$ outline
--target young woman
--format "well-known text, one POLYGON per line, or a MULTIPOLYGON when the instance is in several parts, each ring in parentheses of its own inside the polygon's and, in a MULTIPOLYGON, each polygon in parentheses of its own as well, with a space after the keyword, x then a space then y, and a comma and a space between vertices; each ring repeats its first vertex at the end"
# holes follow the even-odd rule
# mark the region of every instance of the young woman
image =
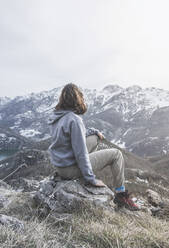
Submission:
POLYGON ((128 193, 125 189, 124 182, 124 162, 122 154, 118 149, 108 149, 97 151, 96 150, 98 143, 104 136, 96 129, 90 129, 86 131, 81 117, 87 110, 82 91, 74 84, 66 84, 63 89, 60 96, 59 101, 55 108, 54 114, 49 123, 52 137, 52 143, 49 148, 50 155, 52 164, 57 167, 57 171, 60 176, 65 179, 75 179, 81 177, 83 177, 87 183, 97 187, 103 187, 106 185, 100 180, 96 179, 94 172, 102 169, 107 166, 110 166, 112 173, 112 183, 115 188, 116 195, 115 196, 115 203, 125 206, 133 210, 137 210, 138 208, 130 198, 128 193))

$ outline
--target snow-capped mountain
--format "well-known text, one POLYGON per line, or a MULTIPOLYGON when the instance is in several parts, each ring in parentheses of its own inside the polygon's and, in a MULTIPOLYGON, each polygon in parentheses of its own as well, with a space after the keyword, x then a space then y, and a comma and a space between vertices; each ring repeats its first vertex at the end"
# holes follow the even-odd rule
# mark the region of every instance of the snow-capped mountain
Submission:
POLYGON ((8 97, 0 97, 0 107, 5 104, 9 102, 10 101, 12 100, 8 97))
MULTIPOLYGON (((92 126, 102 131, 107 139, 120 146, 124 147, 130 151, 142 156, 148 156, 167 153, 169 149, 169 91, 155 88, 149 88, 143 89, 138 86, 123 88, 117 85, 108 85, 101 91, 90 89, 85 89, 83 90, 88 107, 88 112, 84 116, 84 120, 87 126, 92 126)), ((32 93, 26 96, 17 97, 13 99, 5 98, 0 98, 0 128, 9 128, 21 135, 36 140, 45 139, 49 137, 49 132, 47 122, 49 116, 57 102, 62 88, 56 88, 49 91, 44 91, 37 94, 32 93)), ((5 137, 1 135, 0 139, 5 137)))

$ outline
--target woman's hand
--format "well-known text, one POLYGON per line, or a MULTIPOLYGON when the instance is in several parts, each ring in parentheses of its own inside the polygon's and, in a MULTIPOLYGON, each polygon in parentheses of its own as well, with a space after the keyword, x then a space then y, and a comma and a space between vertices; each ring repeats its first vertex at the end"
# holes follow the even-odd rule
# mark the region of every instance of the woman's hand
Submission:
POLYGON ((93 186, 98 187, 106 187, 106 186, 101 180, 97 179, 96 178, 95 183, 92 183, 93 186))
POLYGON ((103 134, 100 132, 98 132, 98 136, 100 139, 101 140, 105 139, 104 138, 103 134))

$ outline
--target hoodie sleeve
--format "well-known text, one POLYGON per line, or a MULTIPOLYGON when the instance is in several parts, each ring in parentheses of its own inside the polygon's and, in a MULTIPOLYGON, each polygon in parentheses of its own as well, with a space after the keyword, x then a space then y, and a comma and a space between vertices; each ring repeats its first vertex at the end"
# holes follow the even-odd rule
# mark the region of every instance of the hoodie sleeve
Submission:
POLYGON ((78 119, 80 120, 75 120, 72 122, 71 129, 71 141, 74 154, 78 165, 85 180, 91 183, 91 184, 95 184, 95 176, 93 172, 91 164, 89 159, 89 155, 87 150, 85 132, 85 128, 83 123, 82 120, 78 119))
POLYGON ((86 137, 90 136, 91 135, 95 135, 99 136, 98 133, 99 135, 99 130, 94 128, 87 128, 86 131, 86 137))

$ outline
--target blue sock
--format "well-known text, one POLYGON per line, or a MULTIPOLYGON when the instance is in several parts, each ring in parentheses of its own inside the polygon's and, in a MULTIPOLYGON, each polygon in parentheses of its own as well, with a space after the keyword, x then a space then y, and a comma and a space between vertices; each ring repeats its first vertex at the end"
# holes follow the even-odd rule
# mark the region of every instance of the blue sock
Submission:
POLYGON ((122 185, 121 187, 115 188, 115 192, 118 193, 125 192, 125 186, 122 185))

